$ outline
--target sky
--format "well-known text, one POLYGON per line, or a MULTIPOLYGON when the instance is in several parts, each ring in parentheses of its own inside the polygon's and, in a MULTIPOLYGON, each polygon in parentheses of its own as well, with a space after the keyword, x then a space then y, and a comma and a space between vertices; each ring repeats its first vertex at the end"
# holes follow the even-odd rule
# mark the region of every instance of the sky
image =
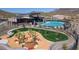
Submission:
POLYGON ((34 11, 39 12, 50 12, 56 10, 55 8, 0 8, 2 10, 14 13, 29 13, 34 11))

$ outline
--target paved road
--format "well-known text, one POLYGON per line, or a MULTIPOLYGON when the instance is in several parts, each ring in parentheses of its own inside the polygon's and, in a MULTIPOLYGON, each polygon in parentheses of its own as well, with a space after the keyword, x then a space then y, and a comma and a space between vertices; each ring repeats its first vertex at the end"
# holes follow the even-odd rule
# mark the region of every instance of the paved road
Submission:
POLYGON ((63 46, 61 42, 58 42, 50 46, 49 50, 63 50, 62 46, 63 46))

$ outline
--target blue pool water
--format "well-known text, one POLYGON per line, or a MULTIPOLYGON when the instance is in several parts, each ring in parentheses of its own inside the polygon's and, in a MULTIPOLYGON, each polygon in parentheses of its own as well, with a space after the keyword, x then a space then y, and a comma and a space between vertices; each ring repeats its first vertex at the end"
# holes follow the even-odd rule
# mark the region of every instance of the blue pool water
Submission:
POLYGON ((42 26, 54 27, 60 27, 64 25, 64 22, 60 21, 48 21, 44 23, 43 22, 42 26))

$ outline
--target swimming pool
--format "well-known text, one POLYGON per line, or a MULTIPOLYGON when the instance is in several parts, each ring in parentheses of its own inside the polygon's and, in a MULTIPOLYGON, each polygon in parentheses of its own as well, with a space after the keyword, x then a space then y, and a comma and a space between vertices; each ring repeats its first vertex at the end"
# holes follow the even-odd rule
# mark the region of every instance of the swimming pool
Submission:
POLYGON ((53 27, 64 27, 62 26, 66 23, 62 21, 46 21, 46 22, 42 24, 42 26, 53 27))

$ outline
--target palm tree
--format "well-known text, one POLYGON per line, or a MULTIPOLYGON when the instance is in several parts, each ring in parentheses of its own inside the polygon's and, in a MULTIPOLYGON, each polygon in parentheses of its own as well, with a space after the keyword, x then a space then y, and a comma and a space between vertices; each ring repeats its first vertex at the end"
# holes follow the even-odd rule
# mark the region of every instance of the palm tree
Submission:
POLYGON ((19 32, 15 35, 19 40, 19 44, 21 44, 25 42, 24 39, 25 41, 25 34, 20 32, 19 32))
POLYGON ((25 24, 22 24, 23 28, 25 28, 25 24))
POLYGON ((36 31, 33 31, 31 28, 29 31, 32 35, 32 42, 36 43, 37 45, 36 39, 37 41, 36 35, 36 31))

